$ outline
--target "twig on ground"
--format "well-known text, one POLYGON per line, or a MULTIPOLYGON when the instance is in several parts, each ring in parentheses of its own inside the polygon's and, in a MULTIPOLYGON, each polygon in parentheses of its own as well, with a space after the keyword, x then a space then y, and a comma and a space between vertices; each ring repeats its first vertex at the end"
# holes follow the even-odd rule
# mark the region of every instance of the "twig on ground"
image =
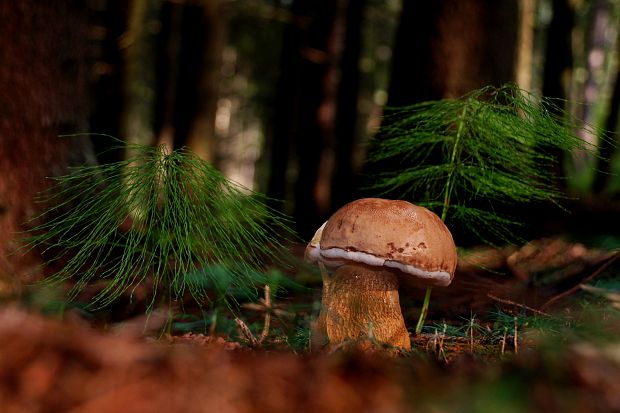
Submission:
POLYGON ((518 323, 517 318, 518 317, 514 316, 514 351, 516 355, 518 352, 518 323))
POLYGON ((488 292, 487 297, 488 297, 499 302, 506 304, 512 305, 532 312, 537 314, 542 315, 548 316, 549 314, 537 309, 531 307, 524 304, 519 303, 506 299, 500 298, 489 293, 488 292))
POLYGON ((447 365, 448 361, 443 345, 445 337, 446 337, 447 325, 445 322, 443 325, 443 331, 440 337, 439 342, 439 348, 438 355, 443 357, 444 360, 447 365))
POLYGON ((270 287, 267 283, 264 287, 264 301, 265 313, 263 329, 259 338, 259 343, 262 343, 266 338, 269 332, 270 327, 271 313, 272 309, 273 311, 271 300, 270 287))
POLYGON ((474 328, 475 316, 472 316, 469 323, 470 347, 470 353, 472 353, 473 355, 474 345, 474 328))
POLYGON ((507 340, 507 327, 504 327, 504 333, 501 342, 501 355, 504 355, 505 351, 506 344, 507 340))
POLYGON ((249 310, 264 312, 264 322, 262 332, 257 339, 244 321, 237 317, 234 319, 241 332, 248 340, 254 346, 262 344, 267 337, 270 330, 272 313, 278 317, 283 316, 291 316, 289 312, 279 309, 278 306, 272 303, 270 287, 267 283, 264 287, 264 299, 259 299, 259 303, 246 303, 242 304, 242 307, 249 310))
POLYGON ((612 256, 595 271, 593 273, 586 277, 573 287, 553 297, 540 307, 542 311, 543 310, 547 309, 554 303, 561 299, 573 294, 581 289, 581 285, 591 280, 601 274, 602 272, 619 258, 620 258, 620 251, 616 251, 612 256))
POLYGON ((249 341, 252 346, 255 346, 259 344, 256 338, 249 328, 245 322, 238 317, 235 317, 235 322, 243 336, 249 341))

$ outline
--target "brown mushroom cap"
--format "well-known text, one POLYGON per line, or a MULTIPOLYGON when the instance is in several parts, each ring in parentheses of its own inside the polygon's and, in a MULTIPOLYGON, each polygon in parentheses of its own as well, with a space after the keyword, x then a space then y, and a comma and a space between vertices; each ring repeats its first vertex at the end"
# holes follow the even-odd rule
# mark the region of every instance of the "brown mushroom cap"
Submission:
POLYGON ((427 284, 443 286, 449 285, 454 275, 457 262, 456 248, 450 232, 437 215, 427 209, 405 201, 374 198, 365 198, 347 204, 334 213, 327 223, 319 229, 307 249, 307 258, 313 261, 322 261, 328 266, 338 266, 347 261, 354 261, 373 266, 384 266, 394 268, 411 277, 423 280, 427 284))

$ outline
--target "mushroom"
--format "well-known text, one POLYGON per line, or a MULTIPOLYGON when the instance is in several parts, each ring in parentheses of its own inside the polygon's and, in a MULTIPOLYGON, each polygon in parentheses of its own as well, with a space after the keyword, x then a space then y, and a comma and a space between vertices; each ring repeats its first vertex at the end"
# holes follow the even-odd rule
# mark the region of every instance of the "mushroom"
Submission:
POLYGON ((424 286, 448 286, 453 278, 457 262, 456 248, 450 232, 437 215, 427 209, 405 201, 374 198, 364 198, 345 205, 335 212, 329 220, 320 227, 306 248, 305 257, 307 261, 318 263, 322 267, 323 279, 322 308, 313 330, 312 345, 336 344, 349 340, 371 337, 381 343, 410 350, 411 344, 401 311, 398 290, 401 281, 424 286), (323 266, 335 271, 330 275, 325 273, 323 266))

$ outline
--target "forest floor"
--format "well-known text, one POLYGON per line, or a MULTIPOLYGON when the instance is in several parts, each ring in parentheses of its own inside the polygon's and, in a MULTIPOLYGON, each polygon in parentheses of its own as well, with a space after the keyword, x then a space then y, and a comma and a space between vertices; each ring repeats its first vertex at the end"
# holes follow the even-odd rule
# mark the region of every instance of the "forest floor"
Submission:
MULTIPOLYGON (((41 311, 47 298, 8 300, 0 306, 0 409, 3 413, 32 412, 380 412, 521 412, 525 411, 602 412, 620 411, 620 254, 612 248, 587 246, 564 238, 546 238, 518 248, 476 248, 460 252, 459 268, 452 287, 434 290, 428 322, 422 334, 412 337, 412 352, 394 352, 368 341, 320 351, 308 348, 309 325, 316 314, 320 292, 320 276, 302 273, 291 275, 306 288, 270 295, 254 303, 243 303, 235 314, 211 307, 206 321, 187 311, 170 325, 157 311, 147 319, 138 309, 123 308, 107 320, 72 307, 53 312, 41 311), (268 318, 269 330, 263 327, 268 318)), ((401 291, 403 312, 408 326, 414 326, 423 290, 401 291)))

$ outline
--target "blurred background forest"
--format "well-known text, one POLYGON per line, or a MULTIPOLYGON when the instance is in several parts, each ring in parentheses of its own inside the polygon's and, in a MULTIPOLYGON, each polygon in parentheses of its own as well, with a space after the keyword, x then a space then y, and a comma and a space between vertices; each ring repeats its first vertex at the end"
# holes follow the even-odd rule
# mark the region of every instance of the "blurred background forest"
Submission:
MULTIPOLYGON (((69 165, 120 159, 124 153, 103 152, 112 141, 104 136, 57 138, 59 134, 88 133, 106 134, 137 143, 190 148, 235 181, 283 202, 276 205, 294 218, 298 234, 305 240, 340 205, 364 194, 360 189, 367 145, 380 126, 384 108, 460 96, 476 88, 513 82, 523 89, 567 102, 565 109, 585 122, 608 130, 610 139, 600 144, 601 160, 582 154, 565 154, 566 189, 580 197, 581 210, 600 215, 605 231, 616 231, 620 160, 614 150, 620 104, 620 4, 614 0, 403 0, 131 0, 0 1, 0 140, 0 273, 35 273, 27 258, 13 256, 15 234, 39 211, 33 196, 49 184, 45 177, 62 174, 69 165)), ((599 136, 583 135, 584 139, 598 144, 599 136)))

